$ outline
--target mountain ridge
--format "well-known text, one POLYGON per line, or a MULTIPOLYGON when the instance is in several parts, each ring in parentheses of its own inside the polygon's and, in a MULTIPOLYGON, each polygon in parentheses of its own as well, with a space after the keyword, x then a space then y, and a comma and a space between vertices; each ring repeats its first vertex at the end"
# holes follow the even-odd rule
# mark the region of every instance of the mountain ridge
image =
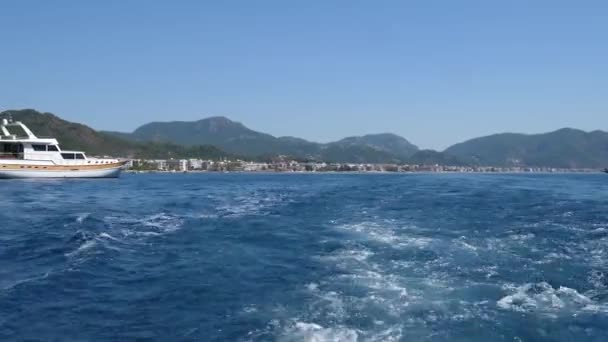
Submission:
POLYGON ((453 145, 442 151, 422 150, 404 138, 392 133, 381 133, 347 137, 331 143, 316 143, 298 137, 282 136, 278 137, 249 129, 243 124, 221 116, 212 117, 195 121, 171 121, 169 126, 178 124, 167 130, 167 122, 155 122, 143 125, 132 133, 97 131, 85 125, 66 121, 51 113, 44 113, 31 109, 5 111, 0 114, 10 114, 17 120, 23 121, 38 135, 48 135, 56 137, 64 148, 84 150, 90 154, 119 156, 133 158, 157 158, 161 159, 195 157, 214 159, 225 158, 259 159, 281 155, 300 160, 348 163, 406 163, 424 165, 480 166, 584 168, 604 168, 608 166, 608 132, 601 130, 586 131, 572 128, 562 128, 551 132, 534 134, 512 133, 500 133, 474 138, 453 145))
POLYGON ((207 144, 214 145, 228 152, 248 156, 253 158, 268 155, 285 155, 304 159, 343 162, 397 162, 404 161, 419 149, 404 138, 392 133, 369 134, 362 136, 348 137, 337 141, 324 144, 310 141, 297 137, 275 136, 250 129, 241 123, 222 116, 214 116, 194 121, 181 121, 153 122, 145 124, 135 129, 132 133, 116 132, 107 132, 114 135, 138 141, 170 142, 184 145, 207 144))
MULTIPOLYGON (((381 133, 347 137, 333 142, 322 144, 295 137, 277 137, 252 130, 239 122, 235 122, 225 117, 212 117, 195 121, 200 122, 219 120, 225 125, 238 127, 242 134, 232 135, 230 139, 214 142, 221 148, 233 153, 238 153, 255 157, 255 152, 262 154, 283 154, 306 159, 339 161, 404 162, 419 164, 440 164, 513 167, 513 166, 575 168, 595 168, 608 166, 608 133, 601 130, 586 131, 567 127, 544 133, 527 134, 521 133, 499 133, 470 139, 453 145, 442 151, 422 150, 401 136, 391 133, 381 133), (258 149, 253 148, 257 143, 258 149)), ((155 140, 148 135, 139 134, 139 139, 155 140)), ((164 135, 168 141, 176 141, 170 137, 164 135)), ((168 123, 156 123, 161 127, 168 123)), ((211 143, 210 141, 193 141, 211 143)))
POLYGON ((533 134, 515 133, 499 133, 471 139, 448 147, 444 152, 457 157, 475 160, 476 162, 496 166, 540 166, 566 168, 573 168, 588 167, 595 168, 608 166, 608 132, 600 130, 588 131, 572 128, 562 128, 550 132, 533 134))

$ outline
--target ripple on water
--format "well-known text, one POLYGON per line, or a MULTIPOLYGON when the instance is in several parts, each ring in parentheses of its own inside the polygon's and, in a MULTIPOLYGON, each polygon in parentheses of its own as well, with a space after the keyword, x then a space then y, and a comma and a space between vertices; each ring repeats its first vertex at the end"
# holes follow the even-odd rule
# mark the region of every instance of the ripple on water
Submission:
POLYGON ((163 213, 143 216, 127 215, 115 215, 102 217, 99 221, 94 214, 82 214, 77 216, 75 221, 79 228, 68 243, 70 249, 73 244, 74 248, 65 253, 65 256, 69 258, 80 258, 101 253, 105 250, 110 250, 119 251, 126 246, 146 242, 147 239, 173 233, 182 228, 186 220, 178 215, 163 213))

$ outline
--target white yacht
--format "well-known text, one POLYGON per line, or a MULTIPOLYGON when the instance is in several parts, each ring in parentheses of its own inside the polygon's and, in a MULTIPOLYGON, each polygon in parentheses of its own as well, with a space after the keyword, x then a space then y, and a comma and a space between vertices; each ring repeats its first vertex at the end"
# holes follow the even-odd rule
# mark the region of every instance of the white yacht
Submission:
POLYGON ((29 128, 21 122, 4 119, 0 122, 0 178, 114 178, 119 176, 123 166, 127 162, 114 159, 108 159, 88 158, 82 151, 65 151, 60 148, 57 140, 53 138, 39 138, 33 134, 29 128))

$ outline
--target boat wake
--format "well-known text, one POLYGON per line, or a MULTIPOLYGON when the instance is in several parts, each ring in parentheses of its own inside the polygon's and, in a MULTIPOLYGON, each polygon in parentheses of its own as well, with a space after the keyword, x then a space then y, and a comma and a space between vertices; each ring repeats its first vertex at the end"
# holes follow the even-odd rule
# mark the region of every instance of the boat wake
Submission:
MULTIPOLYGON (((429 232, 407 223, 390 220, 368 221, 342 224, 332 221, 333 230, 342 234, 323 242, 330 244, 339 244, 343 247, 315 257, 326 269, 326 276, 314 282, 303 285, 302 291, 308 299, 306 308, 277 323, 280 328, 274 335, 286 341, 389 341, 439 339, 449 339, 455 335, 434 335, 433 331, 466 331, 466 326, 493 325, 511 314, 533 315, 539 319, 551 319, 544 324, 556 324, 556 319, 567 319, 573 315, 606 315, 608 311, 606 276, 601 272, 592 272, 589 280, 596 288, 583 293, 573 288, 562 285, 551 285, 546 282, 516 284, 507 280, 514 272, 502 268, 500 258, 513 258, 525 242, 536 238, 535 233, 510 233, 501 238, 490 237, 468 238, 463 237, 436 238, 429 232)), ((521 260, 526 264, 535 265, 532 254, 521 260)), ((549 252, 546 258, 557 258, 557 252, 552 257, 549 252)), ((573 257, 564 255, 559 257, 568 260, 573 257)))
POLYGON ((176 232, 184 226, 185 219, 179 216, 166 213, 160 213, 140 217, 136 217, 127 215, 119 216, 118 215, 98 217, 94 214, 86 214, 78 215, 75 221, 76 226, 78 229, 74 235, 69 240, 68 245, 76 246, 73 249, 65 253, 66 257, 70 258, 90 256, 101 253, 105 250, 109 250, 118 251, 131 248, 137 245, 149 243, 148 238, 159 237, 176 232))
POLYGON ((562 286, 555 288, 545 282, 534 284, 530 283, 518 286, 510 285, 505 285, 504 289, 511 293, 497 301, 497 305, 502 309, 525 313, 536 313, 546 315, 552 317, 556 317, 561 314, 594 313, 602 312, 608 314, 608 304, 601 304, 596 302, 590 298, 574 289, 562 286))

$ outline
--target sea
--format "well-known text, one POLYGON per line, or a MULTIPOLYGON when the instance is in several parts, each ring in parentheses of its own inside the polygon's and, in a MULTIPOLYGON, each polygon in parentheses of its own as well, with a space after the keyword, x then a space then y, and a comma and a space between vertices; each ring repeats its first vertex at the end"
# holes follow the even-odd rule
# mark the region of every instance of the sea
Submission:
POLYGON ((94 180, 9 180, 0 182, 0 341, 494 341, 608 341, 608 174, 185 174, 126 174, 118 179, 94 180))

